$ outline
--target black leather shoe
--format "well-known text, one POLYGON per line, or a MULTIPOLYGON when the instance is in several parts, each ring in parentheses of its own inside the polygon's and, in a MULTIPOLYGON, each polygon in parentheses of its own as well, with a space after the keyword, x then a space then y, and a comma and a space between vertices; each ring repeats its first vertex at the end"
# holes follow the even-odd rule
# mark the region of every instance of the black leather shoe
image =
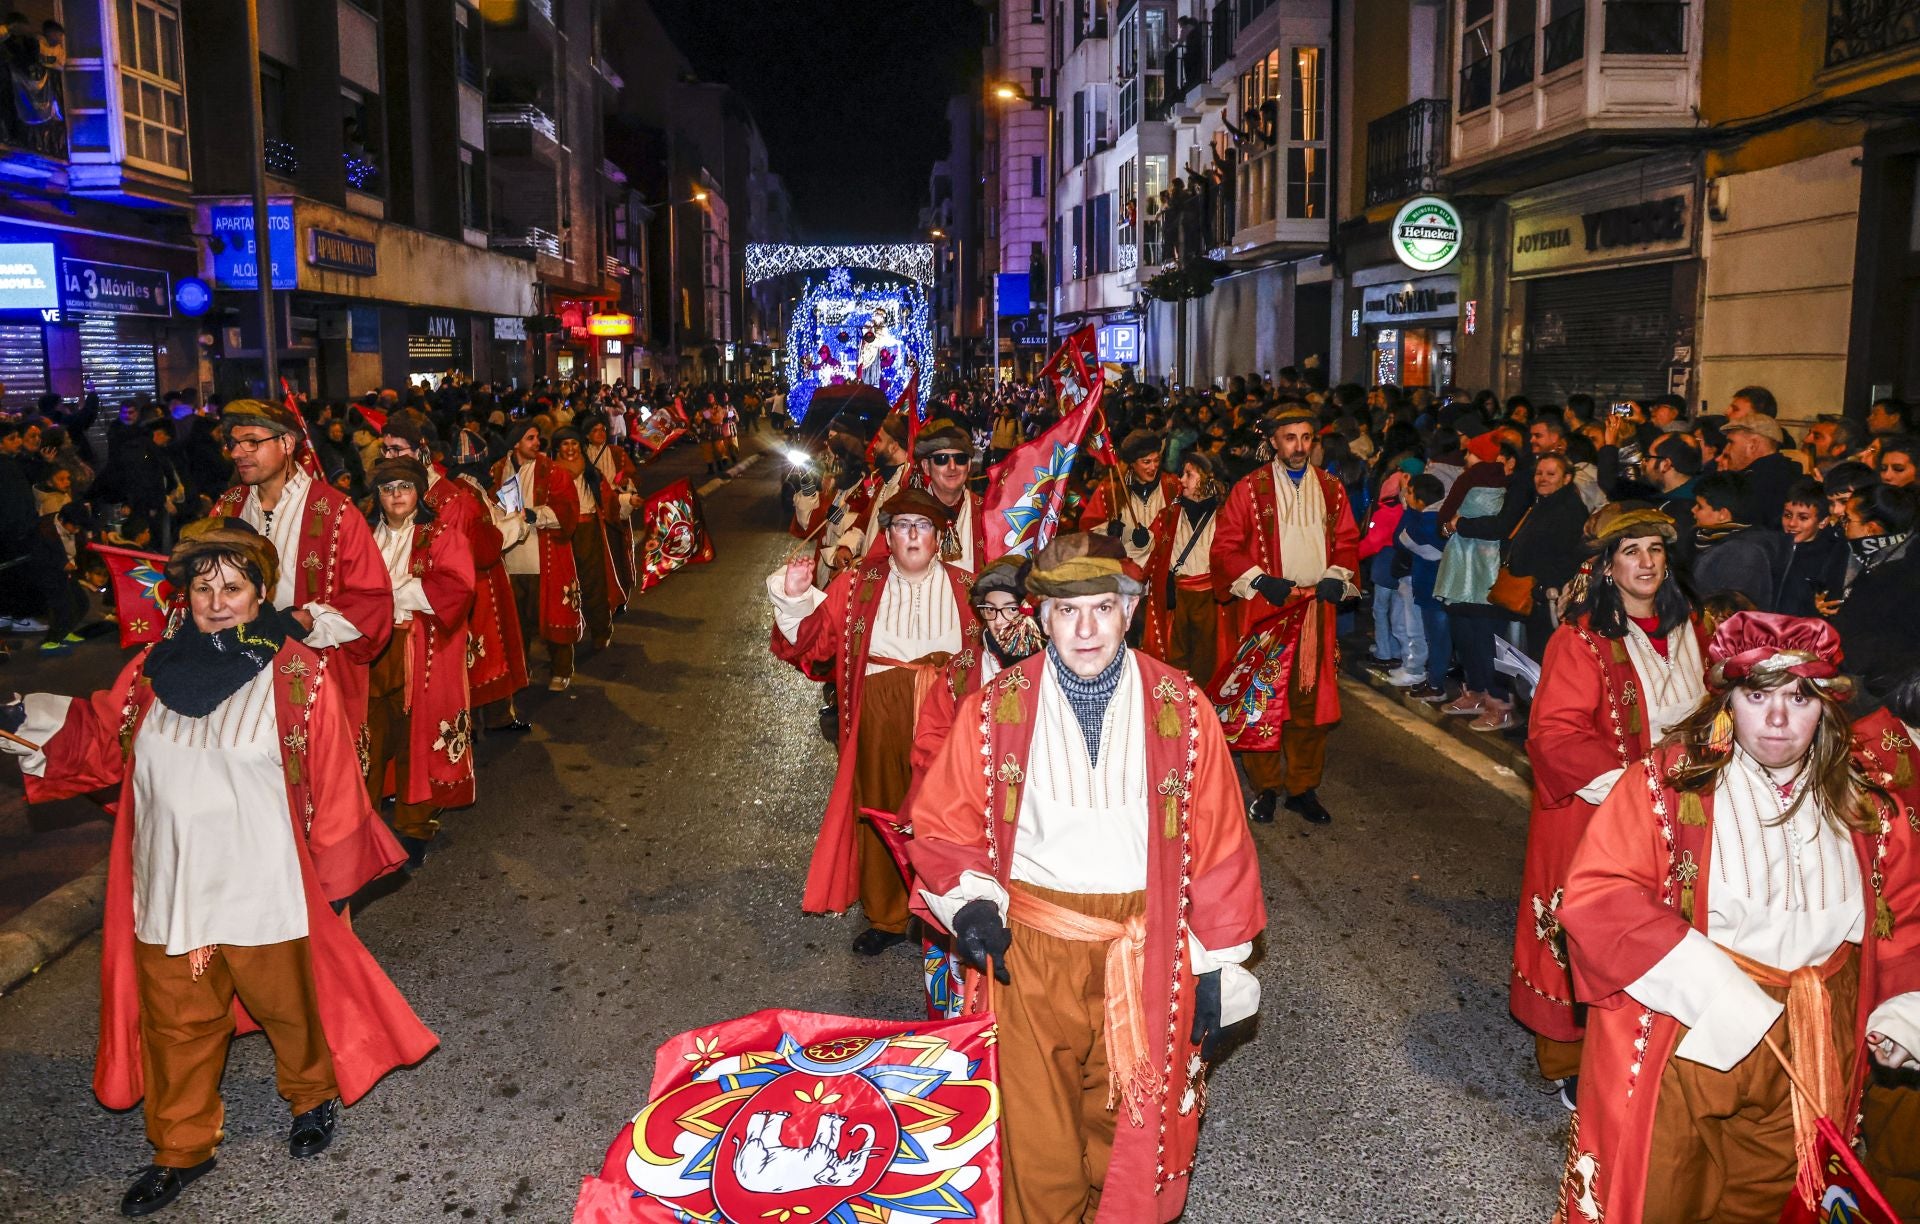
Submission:
POLYGON ((887 932, 876 929, 869 928, 854 940, 851 946, 852 951, 862 956, 876 956, 889 948, 906 942, 906 936, 902 933, 887 932))
POLYGON ((151 1165, 124 1194, 120 1204, 121 1215, 139 1217, 155 1213, 169 1206, 186 1186, 214 1168, 217 1160, 210 1158, 188 1169, 151 1165))
POLYGON ((1331 823, 1333 818, 1331 814, 1318 799, 1314 790, 1310 789, 1287 799, 1284 806, 1289 810, 1294 812, 1309 823, 1323 825, 1331 823))
POLYGON ((485 728, 488 734, 524 734, 529 732, 533 729, 533 725, 519 718, 499 726, 485 728))
POLYGON ((1281 798, 1277 791, 1271 789, 1260 791, 1248 806, 1247 813, 1249 820, 1255 823, 1268 824, 1273 822, 1276 809, 1281 798))
POLYGON ((295 1117, 289 1131, 289 1148, 292 1158, 301 1159, 317 1155, 330 1145, 337 1125, 339 1102, 333 1099, 295 1117))
POLYGON ((407 854, 407 865, 410 870, 416 870, 423 866, 429 842, 427 840, 399 834, 396 838, 407 854))
POLYGON ((839 708, 835 706, 823 706, 818 713, 818 724, 821 735, 828 743, 837 745, 839 729, 839 708))

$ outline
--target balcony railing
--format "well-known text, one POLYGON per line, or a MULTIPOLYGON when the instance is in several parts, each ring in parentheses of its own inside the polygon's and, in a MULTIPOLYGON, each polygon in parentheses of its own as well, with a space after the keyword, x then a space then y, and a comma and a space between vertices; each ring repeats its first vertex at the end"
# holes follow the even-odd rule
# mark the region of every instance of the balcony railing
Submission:
POLYGON ((1490 104, 1492 96, 1492 58, 1484 58, 1463 67, 1459 72, 1458 102, 1460 114, 1465 115, 1485 108, 1490 104))
POLYGON ((1826 64, 1831 67, 1920 42, 1920 0, 1829 0, 1826 64))
POLYGON ((1211 57, 1209 63, 1210 70, 1219 69, 1232 59, 1235 39, 1237 31, 1234 0, 1218 0, 1212 11, 1211 28, 1211 57))
POLYGON ((524 128, 557 142, 557 127, 553 118, 537 107, 529 105, 493 105, 488 107, 487 122, 490 127, 511 128, 524 128))
POLYGON ((1446 164, 1448 145, 1449 100, 1425 98, 1369 123, 1367 137, 1366 188, 1368 206, 1390 202, 1436 189, 1438 171, 1446 164))
POLYGON ((1580 60, 1584 53, 1585 12, 1583 7, 1564 14, 1548 23, 1543 31, 1543 61, 1541 67, 1543 75, 1580 60))
POLYGON ((562 256, 562 245, 558 235, 537 227, 529 227, 523 230, 495 231, 489 237, 489 249, 511 252, 523 252, 529 257, 543 255, 557 259, 562 256))
POLYGON ((9 96, 0 106, 0 143, 50 159, 65 160, 68 155, 68 131, 62 79, 58 72, 46 71, 36 75, 17 72, 0 75, 0 81, 5 83, 9 96))
POLYGON ((1177 47, 1174 62, 1176 73, 1175 98, 1183 98, 1195 88, 1208 79, 1207 42, 1205 25, 1196 25, 1192 29, 1185 42, 1177 47))
MULTIPOLYGON (((1603 49, 1606 54, 1656 55, 1682 55, 1686 53, 1686 26, 1687 4, 1682 0, 1605 0, 1605 32, 1603 49)), ((1897 8, 1903 5, 1882 1, 1881 8, 1897 8)))
POLYGON ((264 160, 267 171, 280 177, 291 178, 298 174, 300 166, 300 159, 297 147, 290 142, 282 139, 269 137, 265 141, 264 160))
POLYGON ((1499 93, 1506 94, 1531 82, 1535 74, 1535 36, 1529 31, 1500 50, 1499 93))

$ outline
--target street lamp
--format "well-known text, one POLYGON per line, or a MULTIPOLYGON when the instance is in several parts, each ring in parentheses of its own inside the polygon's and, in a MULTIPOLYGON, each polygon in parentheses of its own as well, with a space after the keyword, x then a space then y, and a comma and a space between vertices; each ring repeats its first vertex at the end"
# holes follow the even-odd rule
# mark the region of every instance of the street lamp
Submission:
MULTIPOLYGON (((1051 248, 1050 240, 1057 209, 1056 193, 1055 142, 1056 116, 1054 112, 1055 100, 1052 96, 1029 94, 1019 83, 999 82, 993 86, 992 93, 995 98, 1007 103, 1025 103, 1032 108, 1046 112, 1046 134, 1044 166, 1046 177, 1046 215, 1043 225, 1042 247, 1051 248)), ((1000 382, 998 292, 997 283, 994 290, 993 334, 991 340, 991 354, 996 389, 1000 382)), ((1044 286, 1048 308, 1046 319, 1049 332, 1051 327, 1051 277, 1054 261, 1060 258, 1060 253, 1049 249, 1044 286)))

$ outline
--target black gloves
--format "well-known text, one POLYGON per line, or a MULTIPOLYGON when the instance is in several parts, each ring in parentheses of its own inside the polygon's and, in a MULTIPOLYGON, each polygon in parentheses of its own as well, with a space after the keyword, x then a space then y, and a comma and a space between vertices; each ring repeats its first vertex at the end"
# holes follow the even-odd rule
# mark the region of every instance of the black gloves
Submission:
POLYGON ((1105 527, 1105 532, 1109 537, 1116 538, 1122 535, 1124 528, 1124 524, 1119 520, 1112 520, 1107 523, 1105 527))
MULTIPOLYGON (((1002 920, 997 907, 991 900, 979 899, 967 903, 955 915, 951 925, 956 951, 962 960, 980 972, 986 972, 990 964, 995 978, 1003 985, 1011 981, 1005 964, 1005 956, 1011 942, 1011 933, 1002 920)), ((1215 1016, 1218 1011, 1216 990, 1215 1016)))
POLYGON ((1145 548, 1152 542, 1152 536, 1150 530, 1144 526, 1136 526, 1131 533, 1131 542, 1134 548, 1145 548))
POLYGON ((1193 1029, 1190 1038, 1198 1047, 1202 1061, 1210 1064, 1215 1061, 1220 1037, 1222 1011, 1220 972, 1218 969, 1196 976, 1193 1029))
POLYGON ((1338 604, 1343 600, 1345 592, 1345 581, 1338 578, 1329 577, 1321 579, 1316 586, 1316 594, 1319 599, 1330 604, 1338 604))
POLYGON ((1296 584, 1288 580, 1270 575, 1263 574, 1252 580, 1251 584, 1256 592, 1276 607, 1282 606, 1291 594, 1296 584))
POLYGON ((9 733, 16 733, 25 722, 26 716, 23 697, 16 693, 6 698, 5 702, 0 704, 0 730, 9 733))
POLYGON ((538 518, 537 511, 531 508, 523 509, 523 516, 526 523, 530 525, 537 525, 538 518))

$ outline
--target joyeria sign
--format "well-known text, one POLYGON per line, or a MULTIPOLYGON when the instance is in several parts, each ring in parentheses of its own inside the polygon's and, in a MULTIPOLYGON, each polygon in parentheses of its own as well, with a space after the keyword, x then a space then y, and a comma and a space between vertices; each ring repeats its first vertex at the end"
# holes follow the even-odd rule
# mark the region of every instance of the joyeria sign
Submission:
POLYGON ((1451 264, 1459 253, 1464 228, 1458 212, 1450 203, 1437 197, 1424 196, 1413 199, 1400 209, 1393 223, 1392 244, 1396 256, 1406 266, 1419 272, 1435 272, 1451 264))

